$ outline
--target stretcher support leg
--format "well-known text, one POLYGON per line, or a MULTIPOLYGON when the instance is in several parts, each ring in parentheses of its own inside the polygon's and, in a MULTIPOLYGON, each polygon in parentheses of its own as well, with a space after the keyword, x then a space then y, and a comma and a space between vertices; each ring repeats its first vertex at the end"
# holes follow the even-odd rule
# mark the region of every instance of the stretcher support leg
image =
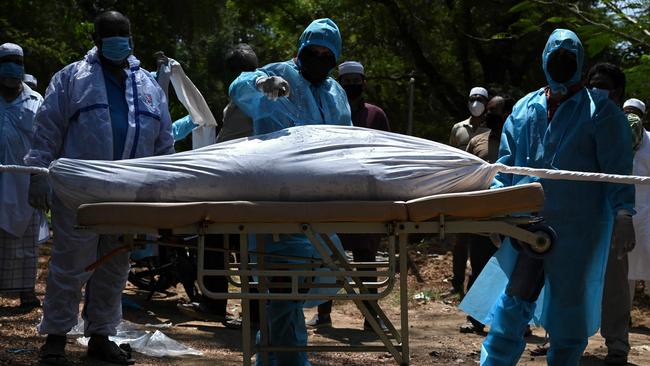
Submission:
MULTIPOLYGON (((328 237, 321 242, 313 230, 309 225, 303 224, 303 231, 319 253, 328 267, 335 270, 342 266, 343 268, 351 269, 347 260, 331 242, 328 237), (332 245, 331 249, 332 255, 324 248, 323 243, 332 245), (338 257, 339 266, 331 258, 335 256, 338 257)), ((398 363, 403 364, 403 359, 402 355, 385 333, 381 329, 375 317, 370 312, 362 300, 353 300, 364 316, 369 322, 374 331, 398 363)), ((350 285, 347 279, 343 283, 344 290, 351 294, 355 293, 354 289, 350 285)), ((352 278, 359 287, 367 291, 360 278, 364 274, 359 274, 359 277, 352 278)))
MULTIPOLYGON (((250 301, 245 298, 241 300, 242 316, 242 337, 243 359, 243 366, 251 366, 252 349, 251 344, 251 330, 250 307, 250 301)), ((249 265, 248 248, 248 237, 246 233, 242 233, 240 236, 240 270, 244 271, 248 269, 249 265)), ((247 279, 240 279, 243 293, 249 293, 250 291, 249 280, 247 279)))
MULTIPOLYGON (((401 336, 392 323, 388 318, 382 308, 381 309, 376 301, 362 301, 362 306, 370 310, 385 323, 388 328, 391 335, 398 343, 401 343, 401 336)), ((335 259, 343 269, 352 271, 352 268, 348 262, 346 257, 343 253, 339 252, 337 248, 327 234, 320 234, 321 239, 324 241, 332 252, 335 259)), ((352 278, 358 288, 360 293, 369 293, 361 278, 361 273, 359 273, 359 277, 353 275, 352 278)), ((389 235, 389 255, 395 256, 395 235, 389 235)), ((374 315, 369 318, 365 317, 371 325, 374 319, 374 315)), ((363 313, 365 314, 363 310, 359 309, 363 313)))
POLYGON ((402 360, 401 365, 408 365, 410 360, 409 349, 409 335, 408 312, 408 286, 407 277, 408 267, 407 263, 408 257, 407 247, 408 241, 408 234, 404 233, 399 233, 399 248, 400 256, 399 254, 400 276, 400 298, 401 328, 402 342, 401 346, 403 360, 402 360))
MULTIPOLYGON (((261 357, 262 361, 262 365, 266 366, 270 364, 269 355, 268 351, 259 351, 259 349, 264 349, 269 346, 269 329, 266 314, 266 301, 259 300, 259 316, 260 338, 259 347, 257 353, 257 357, 261 357)), ((257 250, 260 254, 265 252, 265 241, 263 235, 256 235, 257 250)), ((260 276, 258 280, 259 281, 258 290, 261 294, 267 292, 266 283, 266 276, 260 276)), ((265 266, 265 256, 259 254, 256 261, 260 270, 264 270, 265 266)))

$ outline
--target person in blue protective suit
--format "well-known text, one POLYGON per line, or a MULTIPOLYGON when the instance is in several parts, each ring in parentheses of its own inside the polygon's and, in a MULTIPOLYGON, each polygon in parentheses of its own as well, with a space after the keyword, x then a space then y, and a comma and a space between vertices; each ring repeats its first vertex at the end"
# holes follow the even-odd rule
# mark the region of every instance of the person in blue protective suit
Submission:
MULTIPOLYGON (((516 251, 508 241, 497 252, 476 282, 478 290, 469 292, 460 307, 492 326, 481 348, 481 365, 515 365, 524 350, 524 330, 535 314, 537 299, 541 303, 540 322, 549 333, 550 343, 547 359, 548 365, 577 365, 589 338, 599 328, 603 280, 610 244, 627 249, 634 246, 634 229, 632 223, 635 186, 595 182, 555 181, 515 175, 497 174, 494 186, 509 186, 540 181, 545 191, 545 203, 541 214, 558 235, 553 250, 541 259, 529 257, 524 251, 516 251), (487 314, 471 307, 480 301, 487 314), (494 291, 499 294, 490 300, 489 293, 494 291)), ((630 174, 632 170, 631 134, 625 117, 618 106, 610 100, 605 92, 586 89, 580 84, 584 53, 582 45, 576 34, 569 30, 557 29, 551 35, 542 54, 544 72, 549 85, 527 95, 516 104, 503 129, 498 162, 506 165, 620 174, 630 174)))
MULTIPOLYGON (((96 46, 80 61, 70 64, 54 75, 47 89, 44 101, 36 116, 32 148, 24 159, 28 165, 46 167, 54 160, 60 158, 114 160, 135 158, 174 153, 171 124, 165 94, 150 74, 140 68, 140 62, 132 55, 133 47, 129 20, 121 13, 111 11, 100 14, 95 20, 93 39, 96 46)), ((82 315, 85 322, 84 334, 91 337, 87 348, 89 357, 117 364, 132 364, 133 360, 127 347, 119 347, 107 337, 116 334, 116 327, 121 320, 121 293, 125 285, 129 269, 128 253, 118 254, 92 272, 85 272, 84 268, 119 245, 113 238, 75 230, 76 210, 64 206, 51 191, 46 176, 32 175, 30 185, 30 202, 39 207, 48 206, 51 199, 54 239, 46 287, 43 318, 38 327, 39 333, 48 335, 40 353, 42 364, 56 365, 67 364, 65 353, 66 335, 77 322, 81 290, 85 284, 85 297, 82 315)))
MULTIPOLYGON (((312 22, 304 31, 299 40, 297 57, 289 61, 269 64, 253 72, 244 72, 231 84, 229 93, 232 102, 253 120, 253 134, 263 134, 298 125, 323 124, 352 125, 350 110, 345 92, 335 80, 328 76, 341 54, 342 40, 337 26, 331 19, 319 19, 312 22)), ((303 311, 304 301, 270 301, 267 306, 270 344, 274 346, 305 346, 307 342, 307 332, 303 311)), ((311 258, 321 257, 303 234, 283 236, 280 241, 266 245, 266 252, 311 258)), ((309 365, 306 353, 278 352, 270 355, 271 365, 309 365)), ((261 357, 257 357, 257 364, 261 364, 261 357)))
POLYGON ((320 124, 351 125, 351 114, 345 92, 335 80, 327 75, 334 68, 341 53, 341 39, 337 25, 331 19, 320 19, 311 23, 300 37, 297 57, 288 61, 270 64, 251 72, 244 72, 231 84, 229 92, 232 101, 247 115, 253 118, 253 134, 263 134, 298 125, 320 124))
MULTIPOLYGON (((0 176, 0 293, 20 293, 20 308, 27 310, 41 305, 34 291, 37 273, 38 245, 41 240, 46 238, 49 232, 43 211, 32 208, 28 202, 29 174, 2 172, 0 176)), ((5 43, 0 46, 0 165, 23 165, 23 157, 28 152, 31 145, 34 115, 42 102, 42 96, 22 82, 24 73, 23 50, 18 44, 5 43)))

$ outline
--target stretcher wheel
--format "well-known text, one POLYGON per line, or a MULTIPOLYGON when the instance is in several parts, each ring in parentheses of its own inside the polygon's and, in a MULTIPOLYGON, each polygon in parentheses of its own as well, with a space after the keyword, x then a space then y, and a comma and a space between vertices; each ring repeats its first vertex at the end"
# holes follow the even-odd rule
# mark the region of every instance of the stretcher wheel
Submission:
POLYGON ((538 236, 538 237, 535 243, 529 245, 530 249, 534 252, 538 254, 546 254, 551 251, 554 244, 557 239, 557 235, 553 229, 549 226, 545 225, 534 225, 527 229, 532 232, 538 236))
POLYGON ((523 250, 528 256, 535 258, 542 258, 548 254, 552 249, 554 244, 557 239, 557 235, 553 229, 547 225, 541 224, 534 224, 523 228, 538 236, 535 243, 528 243, 522 242, 514 238, 511 238, 511 242, 516 250, 521 251, 523 250))

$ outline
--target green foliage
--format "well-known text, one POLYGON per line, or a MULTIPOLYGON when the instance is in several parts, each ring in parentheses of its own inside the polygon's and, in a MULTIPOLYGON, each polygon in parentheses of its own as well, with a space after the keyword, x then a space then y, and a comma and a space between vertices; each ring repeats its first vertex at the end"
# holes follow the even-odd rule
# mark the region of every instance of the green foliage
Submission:
MULTIPOLYGON (((561 27, 576 30, 585 45, 588 67, 598 61, 613 61, 624 68, 629 81, 627 95, 647 99, 650 95, 648 83, 650 40, 648 33, 650 22, 650 0, 632 1, 489 0, 481 1, 459 0, 288 0, 275 2, 259 0, 201 0, 186 2, 171 0, 68 0, 56 1, 34 0, 0 1, 0 41, 20 43, 26 51, 26 69, 39 79, 41 93, 52 74, 67 64, 81 58, 92 46, 92 20, 98 12, 109 9, 119 10, 131 18, 136 55, 147 70, 155 67, 153 53, 159 50, 178 60, 205 97, 217 120, 228 101, 226 76, 223 71, 225 54, 232 45, 242 42, 250 43, 256 51, 261 64, 286 60, 295 56, 298 37, 311 20, 322 17, 334 18, 342 31, 343 53, 340 62, 352 59, 364 63, 368 79, 367 100, 382 107, 386 111, 393 129, 398 132, 406 132, 408 109, 408 79, 415 78, 414 133, 419 136, 446 142, 451 124, 467 117, 466 94, 471 87, 481 85, 488 87, 492 93, 506 93, 518 97, 545 84, 540 55, 548 36, 553 29, 561 27)), ((170 108, 173 118, 179 118, 186 113, 173 96, 170 108)))
POLYGON ((634 97, 645 101, 647 105, 650 100, 650 56, 644 54, 639 60, 638 64, 625 70, 626 78, 627 82, 626 87, 626 95, 629 97, 634 97))

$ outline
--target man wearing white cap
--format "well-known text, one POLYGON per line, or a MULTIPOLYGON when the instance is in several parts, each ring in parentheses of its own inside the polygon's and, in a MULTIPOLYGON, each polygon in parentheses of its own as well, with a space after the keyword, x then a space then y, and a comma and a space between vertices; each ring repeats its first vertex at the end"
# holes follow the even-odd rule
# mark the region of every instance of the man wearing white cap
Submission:
POLYGON ((468 108, 471 116, 467 119, 457 123, 452 127, 449 144, 454 147, 465 150, 470 139, 478 134, 490 130, 483 126, 485 116, 486 106, 489 98, 487 90, 482 87, 473 87, 469 93, 468 108))
MULTIPOLYGON (((356 61, 346 61, 339 65, 338 70, 339 75, 338 81, 345 91, 352 114, 352 122, 354 126, 363 127, 386 131, 390 131, 389 122, 383 110, 378 106, 365 102, 362 95, 366 86, 365 71, 363 65, 356 61)), ((353 253, 354 262, 375 262, 377 252, 381 239, 381 235, 367 234, 339 234, 343 247, 353 253)), ((330 327, 332 323, 330 315, 332 306, 332 300, 318 305, 318 313, 310 320, 306 324, 311 327, 330 327)), ((370 323, 366 320, 364 324, 364 330, 372 330, 370 323)), ((384 330, 388 329, 381 319, 376 319, 384 330)), ((376 281, 376 278, 363 278, 364 281, 376 281)), ((376 288, 368 291, 376 293, 376 288)), ((373 270, 369 268, 365 270, 373 270)))
MULTIPOLYGON (((456 123, 452 128, 449 143, 452 146, 465 151, 469 142, 476 135, 489 131, 489 129, 483 126, 485 119, 486 106, 488 101, 488 93, 486 89, 482 87, 473 87, 469 93, 468 108, 470 113, 470 117, 463 121, 456 123)), ((468 257, 468 237, 463 235, 458 235, 454 237, 453 261, 453 277, 451 281, 452 287, 449 291, 450 294, 457 293, 462 297, 464 293, 465 274, 468 257)))
POLYGON ((366 86, 365 71, 363 65, 356 61, 346 61, 339 65, 338 70, 339 76, 338 80, 345 92, 352 112, 352 122, 354 126, 363 127, 386 131, 390 131, 389 123, 385 113, 381 108, 375 105, 365 102, 362 94, 366 86))
POLYGON ((29 86, 32 90, 35 90, 36 89, 38 84, 37 81, 37 80, 33 75, 29 74, 26 74, 25 73, 23 82, 29 86))
MULTIPOLYGON (((20 293, 20 307, 26 309, 40 306, 40 302, 34 292, 37 271, 38 243, 47 232, 47 224, 42 211, 33 208, 28 204, 29 175, 25 174, 0 172, 0 292, 20 293), (44 229, 39 238, 40 228, 44 229)), ((36 112, 43 100, 41 96, 22 82, 24 76, 23 51, 21 47, 12 43, 3 43, 0 48, 0 164, 9 165, 24 165, 23 156, 30 150, 32 138, 32 126, 36 112)))
MULTIPOLYGON (((630 300, 633 300, 635 284, 636 280, 643 280, 650 284, 650 267, 648 267, 650 260, 650 187, 643 185, 635 185, 635 209, 638 213, 633 217, 637 246, 628 254, 629 267, 628 278, 630 281, 630 300)), ((642 122, 645 111, 645 104, 638 99, 629 99, 624 103, 623 107, 633 132, 633 140, 636 140, 636 134, 640 132, 640 137, 634 157, 633 174, 643 176, 650 176, 650 136, 649 132, 643 129, 642 122)), ((650 286, 646 285, 646 292, 650 286)))
POLYGON ((624 113, 627 115, 628 121, 632 130, 633 149, 636 151, 638 150, 642 140, 645 133, 643 126, 643 117, 645 113, 645 104, 641 100, 634 98, 626 100, 623 106, 624 113))

